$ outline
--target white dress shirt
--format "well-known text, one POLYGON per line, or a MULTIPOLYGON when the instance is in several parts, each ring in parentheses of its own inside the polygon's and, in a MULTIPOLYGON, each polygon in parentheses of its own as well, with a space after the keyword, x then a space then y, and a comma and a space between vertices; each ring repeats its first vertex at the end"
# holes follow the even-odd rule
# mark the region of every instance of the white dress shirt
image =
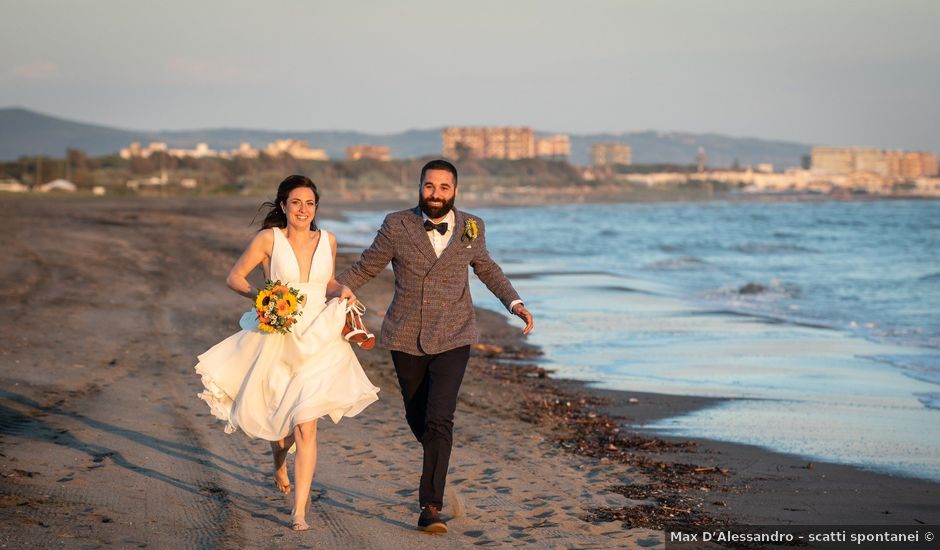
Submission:
MULTIPOLYGON (((450 210, 441 222, 447 223, 447 230, 443 235, 436 230, 431 230, 427 231, 432 247, 438 259, 449 244, 454 235, 455 215, 453 210, 450 210)), ((509 310, 511 313, 516 304, 523 304, 523 300, 515 300, 509 304, 509 310)), ((427 214, 422 212, 423 221, 429 221, 430 219, 427 214)))
MULTIPOLYGON (((427 231, 428 236, 435 253, 439 258, 449 244, 454 234, 455 216, 454 211, 450 210, 441 222, 447 223, 447 230, 443 235, 436 230, 427 231)), ((423 221, 429 221, 428 215, 422 212, 423 221)))

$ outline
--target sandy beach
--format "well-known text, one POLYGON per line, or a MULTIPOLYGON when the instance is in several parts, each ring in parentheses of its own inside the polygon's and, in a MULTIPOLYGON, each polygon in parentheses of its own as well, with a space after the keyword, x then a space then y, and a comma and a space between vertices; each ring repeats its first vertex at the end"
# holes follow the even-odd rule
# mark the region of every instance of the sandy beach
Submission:
MULTIPOLYGON (((530 361, 539 351, 521 340, 521 323, 508 325, 501 315, 480 309, 481 342, 474 350, 460 396, 444 514, 451 528, 445 537, 415 531, 420 450, 407 427, 391 362, 385 350, 357 351, 370 379, 381 388, 380 399, 357 418, 320 422, 319 453, 308 532, 292 533, 288 524, 291 499, 275 491, 268 443, 226 433, 196 396, 201 384, 193 369, 196 355, 232 333, 248 303, 224 286, 225 275, 256 229, 248 226, 261 198, 94 199, 86 197, 1 197, 0 240, 10 256, 0 269, 2 306, 0 369, 0 546, 56 548, 166 547, 183 548, 459 548, 512 545, 539 548, 663 548, 665 526, 776 525, 940 525, 940 487, 933 483, 804 460, 741 445, 662 438, 636 432, 633 426, 712 404, 711 399, 593 390, 579 383, 554 379, 530 361)), ((390 271, 357 293, 369 307, 366 322, 377 330, 392 294, 390 271)), ((326 202, 320 216, 339 216, 345 207, 326 202)), ((357 256, 340 254, 338 270, 357 256)))

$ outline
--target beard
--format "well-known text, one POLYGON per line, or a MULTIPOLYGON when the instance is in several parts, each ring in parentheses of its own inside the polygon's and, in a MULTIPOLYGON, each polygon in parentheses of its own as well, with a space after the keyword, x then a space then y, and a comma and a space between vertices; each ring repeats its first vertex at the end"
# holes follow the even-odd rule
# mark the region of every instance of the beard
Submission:
POLYGON ((422 195, 419 199, 419 206, 422 212, 432 219, 438 219, 448 214, 454 206, 455 198, 457 197, 452 197, 448 200, 443 202, 440 206, 427 204, 429 203, 422 195))

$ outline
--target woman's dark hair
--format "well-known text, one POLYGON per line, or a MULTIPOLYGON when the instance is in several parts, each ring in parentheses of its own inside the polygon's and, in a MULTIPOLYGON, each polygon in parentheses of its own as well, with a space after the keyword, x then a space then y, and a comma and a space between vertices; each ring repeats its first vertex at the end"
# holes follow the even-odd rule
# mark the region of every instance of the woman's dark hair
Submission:
MULTIPOLYGON (((308 177, 301 175, 292 175, 287 177, 279 184, 275 200, 264 202, 258 210, 266 207, 270 208, 263 221, 261 230, 273 227, 283 228, 287 227, 287 217, 281 206, 282 204, 286 203, 289 195, 294 189, 305 187, 311 189, 314 193, 316 205, 318 204, 320 197, 315 183, 308 177)), ((311 230, 317 230, 316 219, 315 216, 310 225, 311 230)))

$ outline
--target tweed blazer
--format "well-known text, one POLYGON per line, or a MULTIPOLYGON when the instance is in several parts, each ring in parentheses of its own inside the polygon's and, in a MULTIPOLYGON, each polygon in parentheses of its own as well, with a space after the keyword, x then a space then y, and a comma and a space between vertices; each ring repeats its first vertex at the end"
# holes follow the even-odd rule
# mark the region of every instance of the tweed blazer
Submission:
POLYGON ((415 355, 436 354, 477 342, 478 336, 469 285, 468 265, 497 298, 507 307, 520 297, 497 263, 491 259, 486 247, 486 235, 483 219, 455 209, 455 225, 450 243, 438 259, 423 224, 424 220, 419 207, 388 214, 370 247, 363 252, 359 260, 336 277, 337 281, 355 290, 377 275, 391 262, 395 281, 394 296, 382 323, 381 338, 385 348, 415 355), (478 226, 478 237, 471 240, 465 233, 465 224, 472 217, 478 226))

